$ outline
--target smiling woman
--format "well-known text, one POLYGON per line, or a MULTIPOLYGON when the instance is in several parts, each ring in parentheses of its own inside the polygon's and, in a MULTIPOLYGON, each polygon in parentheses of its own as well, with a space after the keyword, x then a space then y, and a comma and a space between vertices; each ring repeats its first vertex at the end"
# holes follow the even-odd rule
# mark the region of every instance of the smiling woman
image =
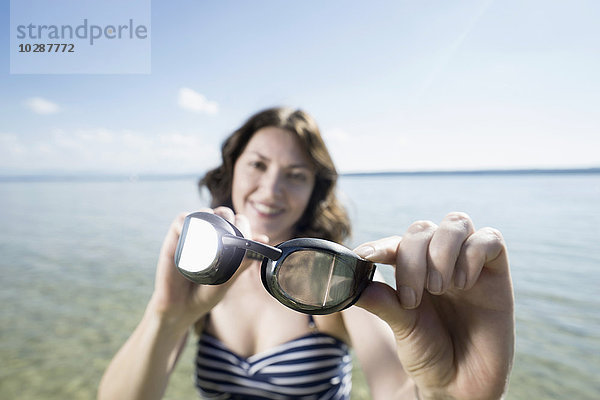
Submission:
MULTIPOLYGON (((351 233, 350 223, 346 212, 335 195, 337 172, 329 153, 321 137, 319 129, 314 120, 304 111, 281 108, 274 108, 265 110, 253 116, 227 139, 222 146, 222 165, 208 172, 199 182, 200 187, 207 186, 212 196, 212 207, 225 206, 236 210, 232 191, 242 197, 244 189, 245 181, 240 182, 239 186, 233 186, 234 174, 247 175, 248 178, 266 174, 283 173, 285 177, 284 182, 297 195, 305 196, 310 191, 308 202, 302 210, 298 210, 299 205, 294 204, 295 211, 300 214, 294 229, 294 235, 316 237, 340 242, 351 233), (281 164, 284 156, 290 159, 286 164, 281 164), (267 149, 274 155, 270 158, 265 153, 267 149), (273 171, 281 167, 281 171, 273 171)), ((259 216, 265 217, 277 214, 277 204, 260 201, 260 193, 255 193, 256 197, 252 196, 247 204, 241 197, 238 205, 248 206, 259 216)), ((295 199, 287 195, 287 200, 295 203, 295 199)))
POLYGON ((99 389, 99 399, 161 399, 192 325, 198 335, 195 384, 202 397, 214 399, 350 399, 352 376, 350 345, 364 373, 373 399, 414 398, 417 392, 421 398, 491 399, 503 396, 511 367, 514 341, 513 295, 506 251, 501 234, 490 228, 475 231, 470 217, 460 212, 449 213, 439 226, 429 221, 414 222, 403 237, 393 236, 365 243, 352 251, 340 245, 351 231, 348 216, 336 197, 337 173, 314 120, 303 111, 275 107, 257 113, 227 139, 222 148, 222 165, 208 172, 199 183, 212 193, 212 208, 179 217, 174 221, 163 243, 157 267, 154 292, 141 322, 106 370, 99 389), (396 288, 372 280, 376 262, 396 266, 396 288))

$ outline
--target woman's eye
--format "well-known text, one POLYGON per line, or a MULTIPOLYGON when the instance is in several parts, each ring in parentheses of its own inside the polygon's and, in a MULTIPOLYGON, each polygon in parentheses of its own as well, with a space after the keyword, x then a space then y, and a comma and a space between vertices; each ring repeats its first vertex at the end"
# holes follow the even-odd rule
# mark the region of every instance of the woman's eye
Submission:
POLYGON ((291 172, 288 174, 288 178, 292 181, 297 182, 305 182, 307 179, 307 177, 305 173, 301 172, 291 172))
POLYGON ((248 164, 253 168, 256 169, 261 170, 261 171, 266 169, 266 166, 264 162, 260 161, 252 161, 248 164))

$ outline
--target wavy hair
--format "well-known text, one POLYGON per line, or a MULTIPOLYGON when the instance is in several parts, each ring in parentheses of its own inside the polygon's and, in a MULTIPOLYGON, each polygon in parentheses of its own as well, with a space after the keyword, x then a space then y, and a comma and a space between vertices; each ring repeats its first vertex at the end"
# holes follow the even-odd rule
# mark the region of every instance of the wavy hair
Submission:
POLYGON ((347 213, 336 195, 336 186, 338 174, 315 121, 310 115, 303 111, 280 107, 263 110, 253 115, 238 129, 225 140, 221 148, 222 164, 218 167, 207 172, 198 184, 201 190, 205 185, 212 197, 211 207, 226 206, 233 209, 232 198, 232 186, 234 165, 255 132, 266 127, 275 127, 287 130, 295 135, 303 146, 305 151, 315 168, 315 183, 307 207, 296 225, 295 232, 295 237, 312 237, 321 238, 337 242, 342 242, 351 234, 351 224, 347 213))

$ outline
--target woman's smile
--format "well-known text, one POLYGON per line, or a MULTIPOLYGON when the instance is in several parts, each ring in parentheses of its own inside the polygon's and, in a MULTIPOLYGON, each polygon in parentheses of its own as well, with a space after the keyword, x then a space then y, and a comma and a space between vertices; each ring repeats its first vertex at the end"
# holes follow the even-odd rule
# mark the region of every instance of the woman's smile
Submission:
POLYGON ((269 218, 273 218, 279 216, 285 212, 284 208, 260 202, 252 201, 248 201, 249 205, 262 217, 269 218))

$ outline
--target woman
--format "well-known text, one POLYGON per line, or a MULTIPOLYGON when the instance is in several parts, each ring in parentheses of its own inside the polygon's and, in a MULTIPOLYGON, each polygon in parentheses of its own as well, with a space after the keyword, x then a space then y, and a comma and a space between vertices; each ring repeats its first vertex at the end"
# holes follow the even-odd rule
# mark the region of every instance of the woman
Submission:
MULTIPOLYGON (((259 261, 246 257, 233 278, 219 286, 194 285, 175 270, 173 258, 185 215, 180 216, 172 225, 164 241, 157 267, 155 290, 140 324, 109 365, 99 387, 99 399, 160 399, 192 325, 200 335, 198 356, 197 385, 202 394, 219 398, 317 398, 349 398, 350 378, 347 345, 352 346, 364 371, 373 399, 422 398, 499 399, 505 391, 511 367, 514 343, 513 295, 506 249, 500 233, 490 227, 476 231, 468 215, 452 212, 438 225, 428 221, 414 222, 403 236, 384 238, 361 245, 354 251, 368 261, 395 265, 397 290, 381 282, 371 282, 355 306, 333 314, 310 317, 285 307, 263 290, 259 275, 259 261), (277 375, 281 370, 271 368, 278 357, 292 360, 286 375, 277 375)), ((335 195, 336 171, 314 121, 305 112, 276 107, 254 115, 223 144, 223 165, 205 175, 200 186, 207 186, 213 197, 213 211, 239 228, 246 237, 273 245, 298 236, 318 237, 341 242, 351 231, 346 215, 335 195)))

